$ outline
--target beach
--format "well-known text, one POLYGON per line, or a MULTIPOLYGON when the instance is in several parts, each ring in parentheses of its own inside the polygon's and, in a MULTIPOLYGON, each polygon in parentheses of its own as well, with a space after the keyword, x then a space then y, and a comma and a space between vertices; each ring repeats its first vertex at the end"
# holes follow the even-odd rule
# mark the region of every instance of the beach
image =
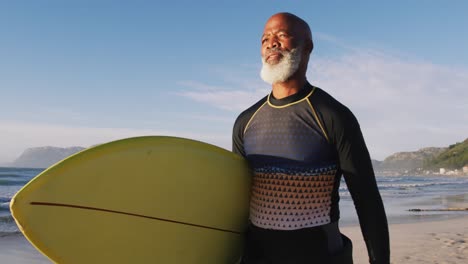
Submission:
MULTIPOLYGON (((391 243, 391 263, 398 264, 437 263, 441 264, 460 263, 468 263, 468 214, 465 216, 458 216, 444 220, 415 222, 398 224, 392 224, 389 226, 391 243)), ((30 245, 24 237, 18 234, 0 237, 0 263, 10 264, 40 264, 51 263, 30 245)), ((364 263, 368 263, 367 251, 364 244, 359 226, 354 225, 341 228, 342 232, 351 238, 353 242, 353 249, 354 263, 359 264, 364 263)))
MULTIPOLYGON (((393 224, 389 226, 391 250, 391 263, 397 264, 442 263, 448 264, 455 263, 459 264, 464 263, 468 263, 468 214, 465 216, 447 220, 393 224)), ((350 237, 353 242, 353 256, 355 264, 369 263, 367 251, 360 230, 359 226, 348 226, 341 229, 342 233, 350 237)))

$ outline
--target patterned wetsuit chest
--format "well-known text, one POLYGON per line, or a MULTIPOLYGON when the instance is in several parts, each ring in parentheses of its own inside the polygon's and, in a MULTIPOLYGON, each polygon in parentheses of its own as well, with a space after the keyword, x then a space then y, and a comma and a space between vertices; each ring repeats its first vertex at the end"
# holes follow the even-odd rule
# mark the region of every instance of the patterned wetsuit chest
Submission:
POLYGON ((305 101, 297 104, 282 108, 276 108, 266 105, 261 108, 250 121, 244 135, 244 147, 246 155, 265 155, 312 163, 316 162, 321 163, 325 160, 331 159, 331 149, 317 122, 313 117, 312 109, 305 101))
POLYGON ((258 227, 287 230, 309 227, 330 223, 330 213, 336 173, 336 160, 333 150, 313 116, 310 106, 305 102, 282 108, 276 108, 266 105, 259 109, 250 121, 244 134, 244 147, 246 156, 254 171, 250 213, 250 220, 258 227))

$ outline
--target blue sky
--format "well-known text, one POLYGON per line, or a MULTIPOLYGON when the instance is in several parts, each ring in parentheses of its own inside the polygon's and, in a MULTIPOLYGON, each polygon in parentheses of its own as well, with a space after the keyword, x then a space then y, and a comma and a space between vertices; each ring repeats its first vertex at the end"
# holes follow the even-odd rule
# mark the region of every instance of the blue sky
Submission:
POLYGON ((1 1, 0 7, 0 163, 12 161, 27 147, 50 146, 87 146, 127 137, 145 135, 171 135, 196 139, 230 149, 232 125, 237 115, 266 94, 271 88, 258 77, 261 64, 259 52, 260 39, 265 21, 274 13, 283 11, 292 12, 307 21, 312 29, 315 46, 309 65, 308 79, 311 83, 324 89, 350 108, 358 117, 372 157, 380 160, 395 152, 410 151, 429 146, 444 146, 464 140, 468 133, 468 30, 468 1, 204 1, 1 1))

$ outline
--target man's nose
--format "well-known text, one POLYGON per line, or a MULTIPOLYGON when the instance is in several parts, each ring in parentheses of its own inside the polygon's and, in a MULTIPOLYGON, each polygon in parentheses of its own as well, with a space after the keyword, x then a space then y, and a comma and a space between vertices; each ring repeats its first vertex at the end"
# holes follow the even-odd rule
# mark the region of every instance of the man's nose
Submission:
POLYGON ((275 37, 272 38, 269 40, 267 48, 269 49, 276 48, 280 47, 280 43, 278 42, 277 38, 273 38, 275 37))

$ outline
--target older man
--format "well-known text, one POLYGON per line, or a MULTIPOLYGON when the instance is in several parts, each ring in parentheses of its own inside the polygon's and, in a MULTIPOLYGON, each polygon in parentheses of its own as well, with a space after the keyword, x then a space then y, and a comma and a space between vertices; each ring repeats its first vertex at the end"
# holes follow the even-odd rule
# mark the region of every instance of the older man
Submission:
POLYGON ((238 116, 234 125, 233 136, 233 151, 247 158, 254 172, 250 210, 250 225, 246 234, 246 246, 243 259, 244 264, 271 264, 352 263, 351 241, 339 232, 339 191, 340 179, 343 174, 354 202, 369 255, 370 263, 389 263, 389 241, 386 215, 376 182, 370 158, 358 123, 351 111, 324 91, 308 83, 306 76, 308 61, 313 48, 311 31, 306 22, 294 15, 287 13, 274 14, 267 22, 261 40, 261 52, 263 64, 261 78, 272 85, 272 92, 238 116))

